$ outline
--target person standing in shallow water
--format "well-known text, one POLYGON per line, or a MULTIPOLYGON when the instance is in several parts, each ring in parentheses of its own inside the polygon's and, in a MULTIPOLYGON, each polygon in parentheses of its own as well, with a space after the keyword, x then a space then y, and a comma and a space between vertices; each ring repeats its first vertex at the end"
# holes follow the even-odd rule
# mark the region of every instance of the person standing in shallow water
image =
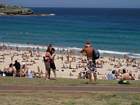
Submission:
POLYGON ((91 43, 90 42, 86 42, 83 49, 82 48, 81 53, 85 53, 87 58, 87 64, 88 72, 87 70, 88 74, 88 77, 90 82, 92 82, 92 73, 94 78, 95 83, 97 79, 97 72, 96 74, 97 70, 96 72, 96 66, 95 59, 93 59, 94 48, 93 48, 91 43))

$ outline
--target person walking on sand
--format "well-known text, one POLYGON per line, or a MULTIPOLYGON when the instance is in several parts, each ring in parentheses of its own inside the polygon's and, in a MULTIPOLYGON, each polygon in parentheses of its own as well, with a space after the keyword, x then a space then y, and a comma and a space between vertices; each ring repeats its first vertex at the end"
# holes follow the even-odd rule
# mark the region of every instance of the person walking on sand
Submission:
POLYGON ((96 49, 93 48, 91 43, 90 42, 86 42, 83 49, 82 48, 81 53, 85 53, 87 57, 87 64, 88 72, 87 70, 88 74, 88 77, 90 82, 92 82, 92 75, 93 73, 94 80, 96 83, 97 77, 96 71, 97 73, 96 69, 96 65, 95 60, 93 56, 95 51, 94 50, 96 49))

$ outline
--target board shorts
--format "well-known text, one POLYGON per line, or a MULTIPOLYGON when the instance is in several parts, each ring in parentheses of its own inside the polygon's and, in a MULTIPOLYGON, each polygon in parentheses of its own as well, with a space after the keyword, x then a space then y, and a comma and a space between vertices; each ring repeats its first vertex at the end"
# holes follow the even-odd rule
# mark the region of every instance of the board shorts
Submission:
POLYGON ((87 62, 87 69, 88 71, 86 72, 91 73, 96 73, 97 72, 96 69, 96 65, 93 61, 92 59, 88 59, 87 62))

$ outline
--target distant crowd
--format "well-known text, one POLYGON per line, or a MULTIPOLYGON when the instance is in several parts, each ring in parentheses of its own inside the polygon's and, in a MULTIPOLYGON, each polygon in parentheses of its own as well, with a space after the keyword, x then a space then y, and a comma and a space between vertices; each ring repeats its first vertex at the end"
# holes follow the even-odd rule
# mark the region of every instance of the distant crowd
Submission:
MULTIPOLYGON (((51 79, 51 71, 53 72, 54 78, 52 79, 56 79, 56 70, 57 70, 55 62, 56 52, 54 47, 50 44, 49 43, 47 50, 46 48, 45 54, 42 59, 44 63, 45 69, 45 73, 42 72, 38 66, 38 68, 37 72, 30 70, 26 64, 22 63, 21 63, 17 60, 14 61, 14 63, 9 64, 9 66, 3 70, 0 70, 0 76, 8 76, 19 77, 36 78, 36 77, 39 78, 45 77, 45 79, 51 79)), ((81 62, 77 63, 75 69, 82 68, 83 68, 83 71, 79 71, 78 79, 89 79, 90 83, 94 78, 95 83, 98 78, 98 75, 100 75, 99 71, 98 73, 98 68, 102 68, 106 62, 107 61, 102 60, 102 57, 100 57, 100 54, 98 50, 94 48, 90 42, 86 42, 83 48, 80 52, 82 53, 82 55, 86 56, 86 59, 80 59, 81 62)), ((114 65, 114 69, 106 73, 102 79, 111 80, 134 80, 136 79, 134 74, 132 73, 134 72, 129 71, 126 69, 125 68, 121 69, 115 69, 122 67, 122 65, 119 60, 118 58, 117 61, 115 57, 112 57, 109 59, 111 63, 116 62, 115 64, 111 64, 109 65, 114 65)), ((135 59, 131 59, 127 58, 122 62, 126 64, 126 66, 132 65, 133 66, 139 67, 139 66, 135 61, 135 59)), ((71 52, 68 52, 66 58, 68 65, 69 63, 69 67, 71 70, 71 62, 76 62, 77 62, 75 57, 72 57, 71 61, 70 62, 70 58, 71 52)), ((63 63, 62 64, 62 68, 65 69, 67 65, 63 61, 63 55, 62 57, 58 57, 57 59, 61 59, 63 63)), ((27 56, 23 54, 23 56, 22 54, 23 61, 25 57, 25 61, 27 57, 27 56)), ((29 50, 30 57, 31 56, 33 56, 33 54, 31 50, 29 50)), ((72 72, 70 72, 70 76, 74 75, 71 73, 74 72, 75 72, 75 70, 72 70, 72 72)), ((13 55, 11 58, 11 61, 13 61, 13 55)), ((36 51, 39 52, 39 49, 36 51)), ((37 57, 38 55, 39 54, 37 52, 37 57)), ((18 50, 18 48, 15 49, 18 50)), ((0 49, 2 49, 1 47, 0 49)))

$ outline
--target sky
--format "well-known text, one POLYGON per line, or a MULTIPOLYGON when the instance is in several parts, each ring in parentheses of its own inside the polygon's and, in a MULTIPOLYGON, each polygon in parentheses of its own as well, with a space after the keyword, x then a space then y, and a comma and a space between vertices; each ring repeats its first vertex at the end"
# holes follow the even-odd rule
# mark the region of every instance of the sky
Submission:
POLYGON ((140 0, 0 0, 1 2, 5 2, 9 4, 14 4, 22 6, 31 7, 82 7, 97 8, 140 8, 140 0))

